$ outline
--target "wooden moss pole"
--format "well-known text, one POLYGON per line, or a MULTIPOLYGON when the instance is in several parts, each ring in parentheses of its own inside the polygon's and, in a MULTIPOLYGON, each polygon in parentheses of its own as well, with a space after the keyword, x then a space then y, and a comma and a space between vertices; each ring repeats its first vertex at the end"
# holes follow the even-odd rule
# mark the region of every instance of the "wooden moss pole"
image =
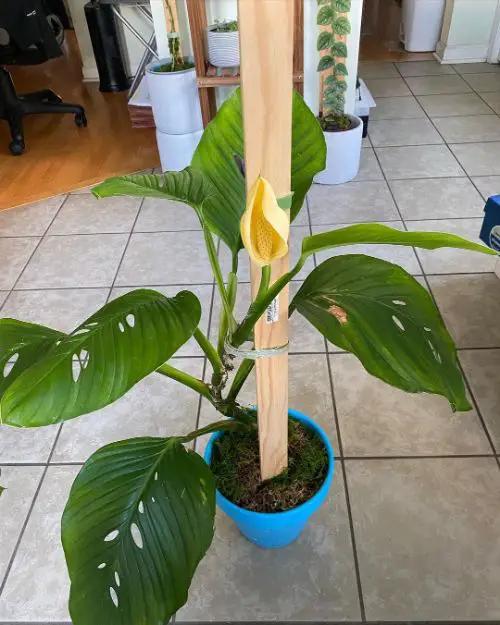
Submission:
MULTIPOLYGON (((289 194, 291 186, 292 97, 293 77, 294 3, 289 0, 238 0, 240 32, 242 92, 245 139, 245 159, 248 190, 260 174, 269 180, 278 197, 289 194)), ((288 355, 257 359, 256 367, 261 471, 263 480, 280 474, 288 463, 288 355)), ((278 321, 270 323, 263 317, 256 326, 255 341, 257 349, 279 346, 288 343, 288 288, 279 297, 278 321)), ((288 271, 289 262, 288 256, 272 266, 272 281, 288 271)), ((259 267, 252 266, 252 293, 254 298, 259 287, 261 272, 259 267)))

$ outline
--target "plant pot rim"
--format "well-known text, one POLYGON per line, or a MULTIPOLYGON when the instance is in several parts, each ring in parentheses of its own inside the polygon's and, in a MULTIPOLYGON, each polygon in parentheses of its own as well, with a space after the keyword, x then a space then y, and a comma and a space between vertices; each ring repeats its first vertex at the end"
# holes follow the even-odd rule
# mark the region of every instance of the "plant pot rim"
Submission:
POLYGON ((323 130, 323 135, 336 135, 340 134, 341 135, 352 132, 358 129, 363 123, 361 118, 353 114, 345 114, 351 121, 355 123, 351 128, 345 130, 341 130, 333 131, 323 130))
MULTIPOLYGON (((196 71, 196 68, 194 67, 182 70, 171 72, 162 72, 154 71, 154 68, 171 62, 171 57, 165 57, 167 58, 158 59, 149 63, 146 67, 146 72, 150 74, 156 75, 167 76, 176 76, 187 73, 196 71)), ((188 62, 194 62, 192 57, 187 56, 183 59, 188 62)))
POLYGON ((207 27, 207 31, 213 34, 218 35, 239 35, 239 29, 235 31, 231 31, 225 32, 226 31, 218 32, 214 30, 214 29, 220 26, 219 24, 212 24, 207 27))
MULTIPOLYGON (((238 512, 238 514, 250 520, 258 518, 263 520, 280 519, 284 521, 285 517, 291 520, 295 517, 303 517, 305 513, 309 516, 318 508, 326 496, 329 490, 333 479, 335 460, 334 452, 331 444, 326 434, 319 425, 307 416, 299 411, 292 409, 288 410, 289 415, 306 425, 318 435, 324 444, 327 452, 329 462, 326 476, 324 481, 318 490, 310 499, 298 506, 287 511, 275 512, 261 512, 248 510, 235 504, 222 495, 217 489, 216 494, 217 504, 223 503, 222 507, 238 512)), ((222 436, 223 432, 217 432, 211 435, 204 452, 204 460, 210 468, 210 463, 213 445, 218 438, 222 436)))

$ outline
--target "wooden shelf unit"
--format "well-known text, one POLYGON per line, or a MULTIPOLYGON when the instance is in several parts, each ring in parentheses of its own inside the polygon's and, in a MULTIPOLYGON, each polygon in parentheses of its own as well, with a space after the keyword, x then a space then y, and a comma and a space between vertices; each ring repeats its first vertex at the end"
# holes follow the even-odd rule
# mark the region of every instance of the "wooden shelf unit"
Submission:
MULTIPOLYGON (((194 55, 203 121, 205 127, 216 114, 216 104, 214 88, 219 87, 240 85, 240 76, 207 76, 209 66, 206 51, 206 31, 208 24, 205 0, 186 0, 194 55)), ((304 70, 304 0, 289 0, 294 2, 294 58, 293 62, 294 78, 294 87, 303 94, 304 70)))

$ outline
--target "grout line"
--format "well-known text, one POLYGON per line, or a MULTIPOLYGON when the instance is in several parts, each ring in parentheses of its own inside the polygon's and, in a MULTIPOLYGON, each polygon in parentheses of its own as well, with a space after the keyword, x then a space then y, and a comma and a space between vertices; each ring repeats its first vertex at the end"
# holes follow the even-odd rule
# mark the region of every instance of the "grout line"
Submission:
POLYGON ((352 511, 349 493, 347 475, 345 463, 343 459, 343 448, 339 418, 337 409, 329 354, 327 352, 326 357, 331 397, 339 451, 339 457, 342 473, 344 486, 346 506, 348 516, 351 539, 351 543, 353 552, 353 560, 354 564, 360 611, 362 621, 366 623, 366 613, 365 609, 362 585, 356 542, 352 511))

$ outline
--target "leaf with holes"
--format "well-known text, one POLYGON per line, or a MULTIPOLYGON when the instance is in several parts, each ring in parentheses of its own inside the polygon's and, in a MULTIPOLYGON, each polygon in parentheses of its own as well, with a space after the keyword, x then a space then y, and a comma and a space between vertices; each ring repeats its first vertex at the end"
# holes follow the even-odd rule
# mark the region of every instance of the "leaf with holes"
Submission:
POLYGON ((322 31, 319 35, 317 41, 317 50, 320 51, 325 50, 332 47, 334 40, 333 34, 327 31, 322 31))
MULTIPOLYGON (((217 194, 204 201, 203 214, 209 225, 218 223, 217 232, 233 253, 237 254, 242 247, 240 232, 240 222, 246 207, 246 195, 245 182, 240 166, 244 156, 244 145, 242 115, 241 93, 239 88, 221 107, 216 117, 207 127, 193 157, 192 167, 201 171, 217 194)), ((292 222, 300 211, 308 191, 316 174, 324 169, 326 164, 326 144, 321 128, 312 112, 298 93, 294 91, 293 100, 292 133, 292 151, 291 190, 294 194, 291 209, 292 222)))
POLYGON ((65 337, 64 333, 43 326, 10 319, 0 319, 0 398, 21 373, 49 351, 57 341, 65 337))
POLYGON ((351 25, 347 17, 341 16, 336 18, 333 24, 333 30, 335 34, 342 35, 347 35, 351 33, 351 25))
POLYGON ((327 5, 323 5, 319 10, 317 16, 317 25, 327 25, 331 24, 331 23, 334 18, 334 13, 331 6, 327 5))
POLYGON ((36 427, 64 421, 104 407, 125 394, 130 388, 165 362, 191 337, 198 325, 201 314, 200 303, 193 293, 184 290, 172 299, 152 290, 136 290, 108 303, 69 335, 54 336, 54 345, 44 353, 34 352, 31 366, 26 366, 17 378, 9 385, 0 401, 1 416, 4 423, 21 427, 36 427))
POLYGON ((334 66, 334 61, 333 57, 329 55, 326 55, 320 58, 317 68, 317 71, 320 72, 324 71, 334 66))
POLYGON ((341 57, 346 58, 348 55, 347 45, 343 42, 335 42, 332 48, 332 52, 335 57, 341 57))
POLYGON ((473 251, 489 255, 498 255, 495 251, 482 244, 473 242, 453 234, 436 232, 411 232, 403 231, 379 224, 360 224, 337 229, 306 237, 302 242, 302 256, 306 257, 318 252, 340 246, 356 244, 388 244, 400 246, 412 246, 432 250, 446 247, 473 251))
POLYGON ((429 293, 410 275, 397 265, 363 255, 347 255, 329 258, 311 272, 291 303, 291 310, 297 310, 331 342, 341 348, 356 355, 369 373, 394 386, 409 392, 424 392, 442 395, 448 398, 453 410, 467 411, 471 408, 465 393, 464 383, 458 365, 455 346, 429 293))
POLYGON ((178 439, 138 438, 111 444, 94 453, 81 470, 72 487, 62 520, 62 540, 71 581, 69 608, 73 624, 78 625, 153 625, 167 623, 172 615, 185 603, 193 574, 213 540, 215 508, 215 482, 210 470, 199 454, 184 448, 178 439))

